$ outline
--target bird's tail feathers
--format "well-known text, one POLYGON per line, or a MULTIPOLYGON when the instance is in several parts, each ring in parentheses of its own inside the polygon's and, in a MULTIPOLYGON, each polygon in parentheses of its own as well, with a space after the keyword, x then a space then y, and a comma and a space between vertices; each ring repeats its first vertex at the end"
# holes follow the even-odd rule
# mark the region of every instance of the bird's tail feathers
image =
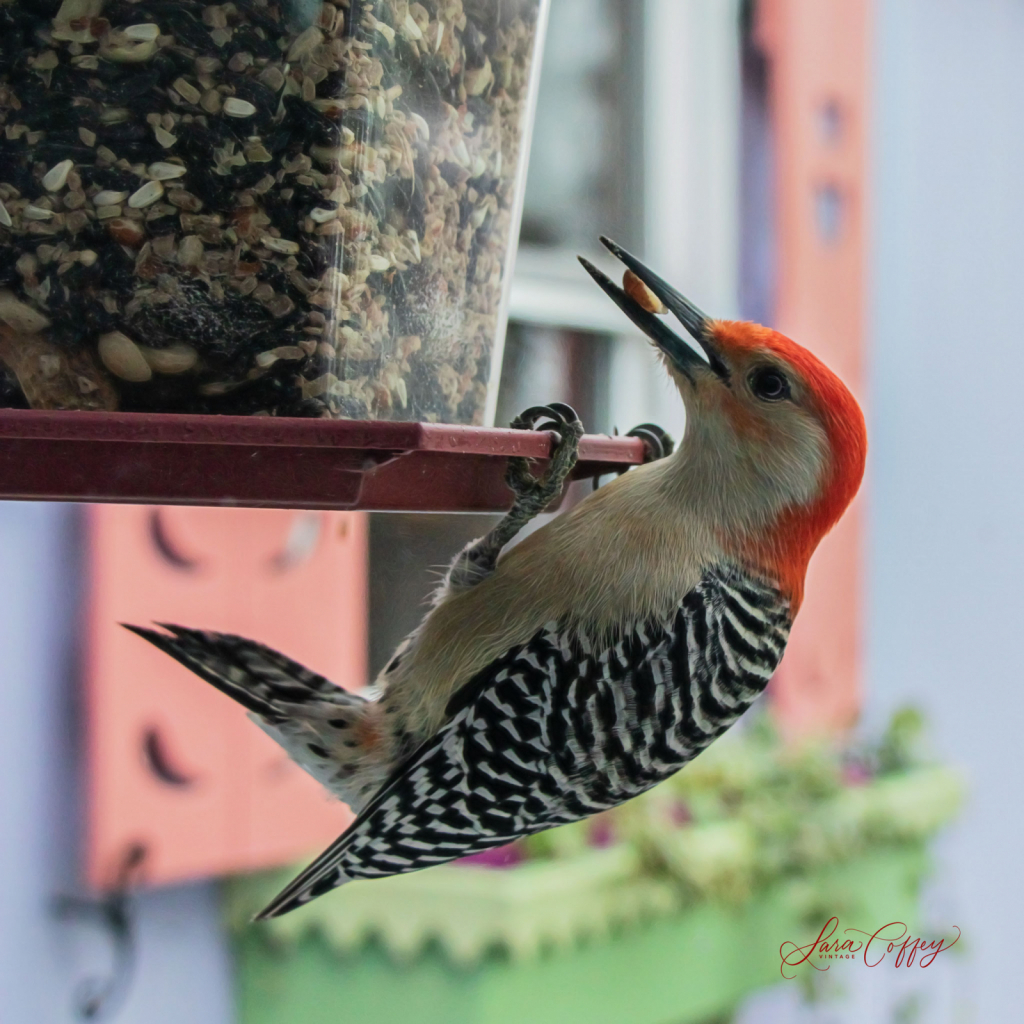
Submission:
POLYGON ((347 841, 347 835, 343 834, 280 892, 254 917, 253 921, 263 921, 284 915, 351 880, 345 871, 338 865, 338 854, 347 841))
POLYGON ((125 628, 147 640, 250 711, 272 722, 281 721, 298 712, 313 717, 328 716, 330 709, 364 704, 363 698, 342 689, 330 681, 265 645, 231 634, 190 629, 171 624, 157 623, 164 632, 124 623, 125 628))

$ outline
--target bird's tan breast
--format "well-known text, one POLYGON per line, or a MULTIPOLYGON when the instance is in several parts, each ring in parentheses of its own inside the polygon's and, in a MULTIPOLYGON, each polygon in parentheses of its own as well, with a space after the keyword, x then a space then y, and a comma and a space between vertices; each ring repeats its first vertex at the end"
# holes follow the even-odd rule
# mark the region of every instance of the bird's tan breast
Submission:
POLYGON ((523 541, 502 558, 494 575, 466 592, 445 597, 426 618, 415 641, 389 680, 385 700, 405 723, 415 723, 415 733, 430 735, 443 723, 445 706, 451 695, 478 672, 513 647, 530 639, 546 622, 560 621, 598 642, 651 615, 666 614, 697 584, 703 568, 714 556, 712 539, 695 527, 693 519, 665 501, 662 480, 667 466, 655 464, 635 470, 594 494, 523 541))

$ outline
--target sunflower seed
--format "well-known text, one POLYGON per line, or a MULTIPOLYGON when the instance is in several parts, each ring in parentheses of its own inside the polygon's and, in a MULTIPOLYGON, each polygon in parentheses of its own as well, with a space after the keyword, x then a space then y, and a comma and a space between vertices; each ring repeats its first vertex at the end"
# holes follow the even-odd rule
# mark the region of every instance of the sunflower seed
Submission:
POLYGON ((161 181, 169 180, 181 177, 187 173, 187 169, 182 165, 164 162, 157 162, 152 164, 148 168, 148 172, 151 178, 161 181))
POLYGON ((662 315, 667 313, 666 307, 654 292, 634 273, 630 270, 625 270, 623 280, 623 290, 645 310, 658 315, 662 315))
POLYGON ((297 242, 265 235, 259 240, 267 248, 275 252, 286 254, 298 254, 301 250, 300 246, 297 242))
POLYGON ((272 350, 279 359, 290 360, 298 360, 303 359, 306 353, 303 349, 297 346, 280 346, 272 350))
POLYGON ((109 206, 119 204, 128 198, 128 192, 124 191, 115 191, 105 190, 98 193, 93 197, 92 201, 95 207, 109 206))
POLYGON ((177 260, 183 266, 197 266, 203 258, 204 246, 202 240, 196 235, 184 236, 178 247, 177 260))
POLYGON ((123 31, 128 38, 134 40, 154 41, 160 36, 160 29, 158 25, 151 23, 141 23, 126 27, 123 31))
POLYGON ((164 193, 164 186, 160 180, 154 180, 146 183, 133 193, 128 200, 129 207, 135 209, 141 209, 157 201, 164 193))
POLYGON ((211 88, 202 94, 200 101, 200 105, 207 113, 216 114, 221 111, 223 103, 223 98, 220 92, 211 88))
POLYGON ((314 208, 309 215, 314 222, 321 224, 334 220, 338 217, 339 210, 335 209, 319 208, 314 208))
POLYGON ((287 52, 286 58, 289 63, 299 62, 303 57, 310 53, 324 41, 324 36, 319 28, 312 26, 300 33, 291 44, 287 52))
POLYGON ((118 330, 100 335, 97 346, 100 359, 110 372, 123 380, 138 383, 150 380, 153 372, 136 342, 118 330))
POLYGON ((182 343, 175 343, 166 348, 158 349, 145 346, 138 346, 140 352, 146 362, 153 371, 167 375, 174 375, 186 372, 194 367, 198 359, 198 353, 193 347, 182 343))
POLYGON ((198 89, 182 77, 178 77, 172 84, 172 88, 187 102, 193 104, 198 104, 202 95, 198 89))
POLYGON ((177 137, 159 125, 155 125, 153 129, 155 139, 162 148, 168 149, 173 147, 178 141, 177 137))
POLYGON ((223 111, 226 115, 237 118, 246 118, 251 116, 256 113, 256 107, 248 101, 234 97, 227 97, 223 103, 223 111))
POLYGON ((228 23, 226 10, 222 6, 212 5, 203 9, 202 16, 203 24, 211 28, 222 28, 226 27, 228 23))
POLYGON ((403 37, 411 41, 417 41, 423 39, 423 33, 413 18, 411 14, 407 13, 401 28, 401 33, 403 37))
POLYGON ((53 192, 57 192, 64 188, 70 173, 74 165, 72 160, 68 159, 60 162, 53 166, 42 178, 42 185, 48 191, 53 192))
POLYGON ((112 33, 101 43, 100 55, 108 60, 118 63, 140 63, 148 61, 156 52, 157 44, 155 39, 147 40, 134 40, 121 33, 112 33))
POLYGON ((0 293, 0 319, 14 330, 30 334, 38 333, 45 330, 51 326, 51 321, 32 307, 21 301, 9 290, 3 289, 0 293))
POLYGON ((285 82, 285 75, 277 65, 268 65, 261 73, 258 78, 259 81, 273 92, 278 92, 283 86, 285 82))

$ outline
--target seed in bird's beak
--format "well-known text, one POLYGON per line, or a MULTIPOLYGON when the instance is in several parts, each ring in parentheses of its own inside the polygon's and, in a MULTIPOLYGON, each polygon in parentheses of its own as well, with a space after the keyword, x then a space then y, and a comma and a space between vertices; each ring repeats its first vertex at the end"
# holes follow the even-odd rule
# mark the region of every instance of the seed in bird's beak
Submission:
POLYGON ((632 298, 646 311, 658 315, 663 315, 667 313, 667 308, 649 287, 632 271, 627 269, 623 277, 623 287, 626 293, 632 298))

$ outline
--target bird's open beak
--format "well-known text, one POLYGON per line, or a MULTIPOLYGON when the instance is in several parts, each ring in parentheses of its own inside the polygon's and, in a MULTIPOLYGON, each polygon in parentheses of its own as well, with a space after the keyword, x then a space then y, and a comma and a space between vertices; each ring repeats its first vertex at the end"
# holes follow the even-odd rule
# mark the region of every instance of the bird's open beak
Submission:
POLYGON ((688 300, 635 257, 603 235, 600 241, 634 273, 677 318, 700 347, 704 357, 654 314, 648 311, 585 258, 579 257, 581 263, 598 284, 626 314, 667 356, 675 368, 692 380, 693 370, 699 366, 708 366, 723 380, 728 380, 728 369, 717 350, 711 328, 712 321, 688 300))

